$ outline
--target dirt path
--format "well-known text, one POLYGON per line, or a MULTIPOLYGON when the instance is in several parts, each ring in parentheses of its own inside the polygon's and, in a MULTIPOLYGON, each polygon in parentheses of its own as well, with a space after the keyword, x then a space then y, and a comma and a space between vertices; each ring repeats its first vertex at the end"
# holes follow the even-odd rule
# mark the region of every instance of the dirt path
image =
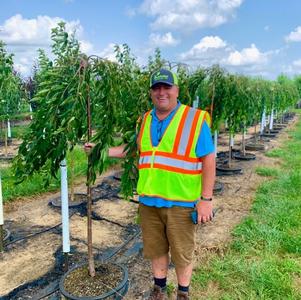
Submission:
MULTIPOLYGON (((152 284, 152 279, 149 262, 142 259, 142 245, 136 220, 137 207, 135 203, 124 201, 118 198, 118 182, 110 177, 118 169, 112 169, 101 177, 96 184, 96 192, 102 193, 103 188, 112 189, 108 197, 100 196, 101 200, 94 202, 94 212, 99 219, 105 216, 106 220, 93 220, 94 239, 93 243, 95 252, 98 256, 105 257, 135 234, 134 239, 129 242, 127 248, 115 255, 112 261, 122 262, 127 265, 129 270, 130 287, 125 299, 129 300, 140 299, 143 292, 149 289, 152 284)), ((199 266, 209 253, 213 251, 222 252, 225 247, 231 240, 231 231, 249 212, 256 188, 263 181, 263 177, 258 176, 255 172, 257 166, 271 166, 280 164, 279 160, 266 157, 262 152, 256 152, 257 160, 247 162, 239 162, 244 171, 242 175, 217 177, 218 181, 224 183, 224 194, 214 196, 214 206, 219 209, 213 223, 198 227, 197 247, 195 251, 197 263, 199 266)), ((42 277, 49 272, 54 276, 58 277, 57 260, 58 254, 61 250, 61 234, 60 225, 54 229, 27 239, 10 245, 7 250, 0 258, 0 296, 5 295, 22 285, 42 277)), ((47 193, 37 197, 22 199, 5 206, 5 224, 12 230, 12 235, 16 238, 44 230, 60 224, 61 220, 60 211, 49 206, 48 201, 60 195, 56 193, 47 193)), ((71 241, 71 247, 72 253, 83 254, 86 250, 86 218, 83 210, 74 210, 70 219, 71 241)), ((269 149, 277 147, 289 138, 286 131, 282 131, 275 140, 271 140, 268 144, 269 149)), ((169 277, 169 282, 173 282, 176 287, 176 280, 174 271, 171 266, 169 277)), ((76 192, 85 192, 85 185, 79 185, 76 192)), ((239 135, 235 137, 236 145, 241 140, 239 135)), ((225 151, 227 147, 219 147, 219 151, 225 151)), ((222 135, 221 140, 227 140, 227 136, 222 135)), ((58 299, 53 296, 45 299, 58 299)), ((33 290, 31 296, 38 292, 33 290)), ((192 292, 192 296, 199 297, 192 292)), ((294 125, 290 123, 289 128, 294 125)))

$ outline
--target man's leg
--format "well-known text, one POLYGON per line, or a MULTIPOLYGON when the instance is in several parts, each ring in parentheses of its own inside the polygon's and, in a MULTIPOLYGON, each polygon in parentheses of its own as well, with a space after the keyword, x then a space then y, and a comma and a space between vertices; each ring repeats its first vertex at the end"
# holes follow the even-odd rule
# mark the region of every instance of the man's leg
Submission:
POLYGON ((171 251, 171 256, 172 260, 175 265, 178 283, 177 300, 184 300, 189 299, 189 287, 192 275, 193 265, 193 255, 195 243, 195 234, 196 228, 192 221, 191 222, 190 214, 193 210, 193 208, 188 208, 174 207, 169 210, 169 220, 167 228, 167 232, 169 240, 171 251))
POLYGON ((192 273, 193 267, 192 263, 185 267, 176 267, 176 272, 178 283, 181 286, 188 287, 190 284, 192 273))
POLYGON ((166 255, 156 258, 155 258, 151 260, 152 264, 152 268, 153 274, 155 278, 166 278, 167 276, 169 261, 169 257, 167 253, 166 255))

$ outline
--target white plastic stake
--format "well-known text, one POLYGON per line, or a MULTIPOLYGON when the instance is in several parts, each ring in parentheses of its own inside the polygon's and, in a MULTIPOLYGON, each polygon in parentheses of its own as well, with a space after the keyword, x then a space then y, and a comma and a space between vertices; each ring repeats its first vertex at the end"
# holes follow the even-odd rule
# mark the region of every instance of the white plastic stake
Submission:
POLYGON ((214 145, 215 153, 215 157, 217 157, 217 146, 218 134, 216 129, 214 132, 214 145))
POLYGON ((273 123, 274 115, 274 111, 273 108, 270 116, 269 129, 272 130, 273 128, 273 123))
POLYGON ((11 128, 9 118, 7 121, 7 137, 10 138, 11 138, 11 128))
POLYGON ((30 115, 30 119, 32 120, 33 119, 32 112, 32 108, 30 103, 29 105, 29 110, 31 114, 30 115))
POLYGON ((262 114, 261 123, 260 130, 260 134, 263 134, 264 128, 266 125, 266 115, 265 108, 262 114))
POLYGON ((65 159, 60 162, 61 177, 61 202, 62 220, 62 224, 63 244, 63 252, 65 253, 69 253, 70 251, 70 242, 69 221, 69 217, 68 196, 68 189, 67 176, 67 172, 66 159, 65 159))
POLYGON ((196 100, 193 101, 193 108, 198 108, 199 104, 199 95, 198 97, 197 95, 196 100))
POLYGON ((234 138, 232 134, 231 133, 230 140, 230 147, 233 147, 234 145, 234 138))

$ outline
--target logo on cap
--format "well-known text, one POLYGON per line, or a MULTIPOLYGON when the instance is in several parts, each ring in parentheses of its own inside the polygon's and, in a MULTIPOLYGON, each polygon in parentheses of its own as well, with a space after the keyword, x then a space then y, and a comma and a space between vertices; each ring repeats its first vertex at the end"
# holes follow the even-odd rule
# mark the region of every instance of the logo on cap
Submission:
POLYGON ((150 79, 150 87, 152 87, 156 84, 160 83, 164 83, 170 85, 177 85, 178 83, 177 77, 176 74, 175 74, 170 71, 166 69, 161 69, 153 73, 150 79))

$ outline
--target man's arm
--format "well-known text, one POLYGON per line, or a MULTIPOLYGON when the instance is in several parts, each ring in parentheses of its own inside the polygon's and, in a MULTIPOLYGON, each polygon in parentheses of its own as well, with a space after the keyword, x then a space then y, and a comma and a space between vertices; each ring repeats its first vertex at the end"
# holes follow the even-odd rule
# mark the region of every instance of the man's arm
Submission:
MULTIPOLYGON (((215 179, 216 164, 215 163, 215 154, 214 152, 207 155, 202 158, 202 196, 205 198, 212 198, 215 179)), ((210 221, 213 218, 212 211, 213 206, 211 201, 201 201, 197 204, 198 218, 198 223, 210 221)))
POLYGON ((213 194, 213 190, 214 186, 216 169, 215 157, 215 153, 211 153, 203 157, 202 164, 202 196, 206 198, 211 198, 213 194))
MULTIPOLYGON (((122 144, 122 145, 114 147, 110 147, 108 152, 108 156, 114 158, 122 158, 126 157, 127 152, 125 152, 125 147, 126 149, 127 144, 122 144)), ((84 151, 88 154, 90 153, 95 145, 94 143, 85 143, 84 147, 84 151)))
POLYGON ((125 152, 125 147, 126 149, 127 144, 122 144, 122 145, 114 147, 110 147, 109 149, 108 156, 114 158, 122 158, 126 157, 127 152, 125 152))

